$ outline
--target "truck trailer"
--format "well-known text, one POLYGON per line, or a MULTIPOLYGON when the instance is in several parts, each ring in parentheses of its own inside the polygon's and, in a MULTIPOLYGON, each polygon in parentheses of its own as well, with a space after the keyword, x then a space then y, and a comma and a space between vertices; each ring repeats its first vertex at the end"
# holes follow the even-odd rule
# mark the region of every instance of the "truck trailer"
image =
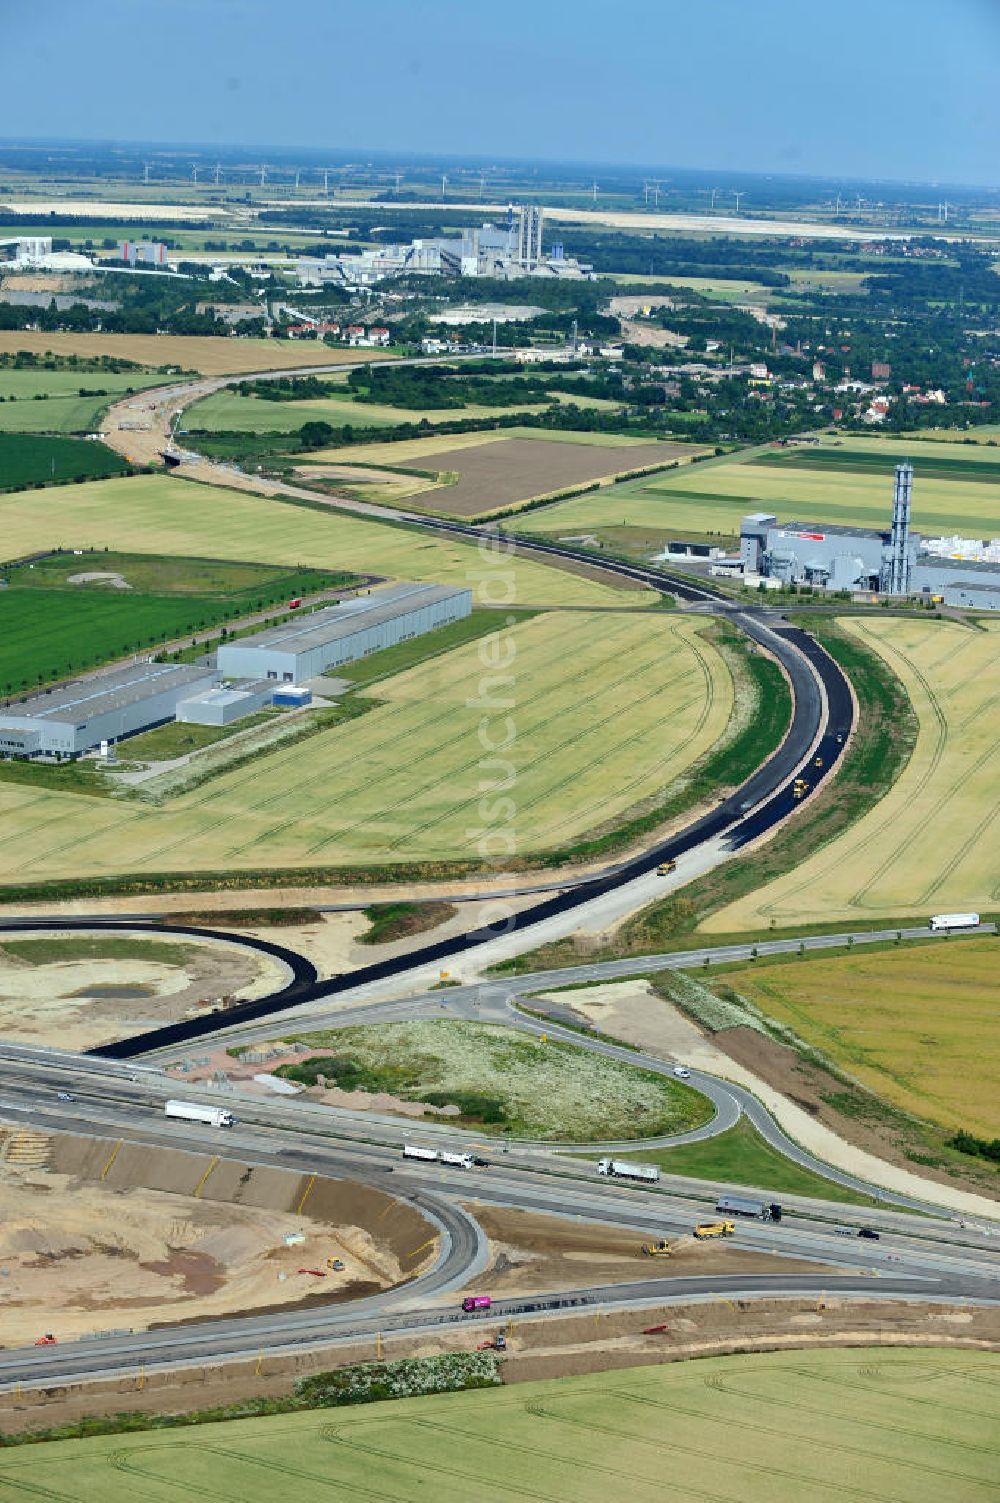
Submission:
POLYGON ((633 1180, 645 1183, 657 1183, 661 1175, 659 1169, 656 1165, 630 1163, 607 1158, 599 1161, 598 1166, 598 1173, 603 1176, 633 1180))
POLYGON ((754 1199, 728 1195, 722 1195, 717 1201, 716 1210, 720 1215, 731 1216, 741 1216, 761 1220, 780 1221, 782 1217, 782 1206, 778 1203, 769 1203, 754 1199))
POLYGON ((442 1150, 427 1148, 417 1145, 403 1145, 403 1157, 428 1162, 438 1162, 444 1165, 469 1169, 473 1168, 478 1160, 469 1152, 442 1150))
POLYGON ((232 1127, 236 1120, 231 1112, 225 1109, 177 1100, 168 1100, 165 1104, 164 1112, 166 1117, 196 1122, 210 1127, 232 1127))
POLYGON ((973 912, 968 913, 949 913, 932 916, 929 921, 929 927, 932 932, 942 932, 978 928, 980 924, 980 914, 973 912))

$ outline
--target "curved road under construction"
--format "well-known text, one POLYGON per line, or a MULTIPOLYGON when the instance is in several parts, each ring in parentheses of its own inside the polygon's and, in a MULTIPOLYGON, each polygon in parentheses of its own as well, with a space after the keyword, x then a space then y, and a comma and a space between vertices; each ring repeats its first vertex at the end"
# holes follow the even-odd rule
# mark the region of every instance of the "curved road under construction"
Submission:
MULTIPOLYGON (((579 1218, 661 1236, 685 1231, 714 1205, 715 1191, 705 1183, 672 1179, 640 1189, 596 1177, 593 1162, 558 1151, 536 1144, 502 1148, 488 1170, 472 1171, 401 1159, 402 1124, 294 1103, 233 1099, 242 1117, 226 1134, 162 1116, 163 1100, 177 1085, 151 1067, 126 1062, 209 1034, 263 1036, 264 1021, 333 996, 343 1000, 333 1014, 310 1013, 325 1026, 378 1017, 438 1015, 443 1001, 419 987, 420 970, 487 944, 497 933, 484 927, 327 980, 292 949, 210 929, 170 925, 169 932, 260 948, 286 968, 287 982, 270 995, 214 1015, 160 1028, 85 1055, 9 1045, 0 1058, 0 1117, 51 1132, 75 1132, 201 1152, 228 1152, 244 1161, 371 1182, 418 1207, 440 1232, 440 1253, 433 1270, 394 1290, 347 1304, 321 1306, 0 1353, 0 1385, 84 1378, 275 1351, 328 1345, 371 1332, 429 1332, 462 1320, 457 1293, 487 1267, 488 1245, 465 1200, 579 1218), (371 1000, 376 983, 405 983, 412 974, 414 995, 385 1002, 371 1000)), ((932 1203, 908 1201, 820 1163, 791 1142, 752 1095, 711 1076, 694 1073, 690 1083, 715 1105, 714 1121, 688 1138, 725 1131, 744 1113, 776 1150, 842 1186, 878 1198, 878 1209, 790 1197, 781 1223, 740 1224, 735 1245, 773 1257, 773 1272, 679 1278, 639 1278, 629 1284, 571 1289, 557 1295, 499 1298, 482 1318, 489 1322, 577 1308, 637 1307, 698 1298, 833 1293, 978 1303, 1000 1301, 1000 1262, 989 1239, 1000 1223, 971 1229, 947 1220, 932 1203), (882 1242, 843 1241, 863 1223, 880 1229, 882 1242), (786 1257, 813 1260, 816 1273, 781 1271, 786 1257)), ((737 627, 779 661, 793 690, 793 721, 782 745, 739 790, 686 829, 594 877, 577 879, 506 921, 531 944, 535 931, 714 839, 734 852, 786 820, 798 805, 792 790, 797 776, 813 787, 835 768, 852 729, 855 702, 839 666, 807 635, 766 611, 742 609, 701 586, 646 568, 539 541, 505 537, 499 547, 579 561, 673 594, 693 609, 724 611, 737 627)), ((449 993, 449 1011, 531 1030, 542 1026, 515 1010, 506 985, 487 983, 449 993)), ((0 931, 43 929, 165 929, 152 920, 53 917, 0 921, 0 931)), ((597 1038, 565 1033, 573 1041, 662 1073, 671 1066, 597 1038)), ((397 521, 482 542, 489 530, 397 512, 397 521)), ((556 973, 555 983, 635 972, 635 960, 556 973)), ((453 1148, 455 1132, 421 1125, 421 1136, 453 1148)), ((520 978, 516 990, 553 982, 550 977, 520 978)), ((680 956, 641 961, 645 968, 682 963, 680 956)), ((837 942, 837 935, 802 942, 811 947, 837 942)), ((788 942, 761 941, 761 954, 788 942)), ((698 963, 702 952, 686 953, 683 964, 698 963)), ((384 509, 352 506, 381 517, 384 509)), ((545 1031, 563 1035, 557 1021, 545 1031)))

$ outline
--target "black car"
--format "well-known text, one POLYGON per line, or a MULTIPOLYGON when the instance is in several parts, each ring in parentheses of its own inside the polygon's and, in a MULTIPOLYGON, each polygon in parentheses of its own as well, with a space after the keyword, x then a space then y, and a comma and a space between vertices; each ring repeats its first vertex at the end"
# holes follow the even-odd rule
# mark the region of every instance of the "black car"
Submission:
POLYGON ((880 1240, 880 1234, 876 1229, 869 1227, 860 1227, 857 1233, 858 1237, 870 1240, 880 1240))

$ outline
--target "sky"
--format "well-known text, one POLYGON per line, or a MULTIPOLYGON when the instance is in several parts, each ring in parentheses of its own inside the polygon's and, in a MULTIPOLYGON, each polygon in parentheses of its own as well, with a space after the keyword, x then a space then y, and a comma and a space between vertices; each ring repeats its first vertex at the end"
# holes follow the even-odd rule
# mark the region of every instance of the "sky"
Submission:
POLYGON ((264 145, 566 161, 619 163, 996 186, 1000 180, 1000 0, 513 0, 297 0, 283 7, 270 0, 0 0, 0 137, 264 145))

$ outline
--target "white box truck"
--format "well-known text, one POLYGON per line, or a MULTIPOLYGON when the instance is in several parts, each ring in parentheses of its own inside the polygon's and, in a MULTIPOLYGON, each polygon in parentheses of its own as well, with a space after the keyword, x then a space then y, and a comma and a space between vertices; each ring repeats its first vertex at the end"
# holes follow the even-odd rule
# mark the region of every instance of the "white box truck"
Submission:
POLYGON ((177 1100, 167 1100, 164 1110, 166 1117, 196 1122, 215 1128, 233 1126, 236 1120, 231 1112, 225 1109, 177 1100))
POLYGON ((422 1147, 415 1145, 408 1145, 404 1144, 403 1151, 403 1157, 406 1158, 432 1162, 437 1162, 439 1158, 437 1150, 422 1147))
POLYGON ((980 914, 973 912, 968 913, 949 913, 932 916, 929 921, 929 927, 932 932, 950 931, 977 928, 980 924, 980 914))
POLYGON ((657 1183, 660 1177, 660 1172, 657 1166, 648 1164, 636 1164, 607 1158, 599 1161, 598 1166, 598 1173, 608 1177, 629 1179, 645 1183, 657 1183))
POLYGON ((472 1154, 467 1152, 452 1152, 443 1150, 440 1154, 440 1160, 442 1164, 469 1169, 473 1168, 474 1162, 472 1154))

